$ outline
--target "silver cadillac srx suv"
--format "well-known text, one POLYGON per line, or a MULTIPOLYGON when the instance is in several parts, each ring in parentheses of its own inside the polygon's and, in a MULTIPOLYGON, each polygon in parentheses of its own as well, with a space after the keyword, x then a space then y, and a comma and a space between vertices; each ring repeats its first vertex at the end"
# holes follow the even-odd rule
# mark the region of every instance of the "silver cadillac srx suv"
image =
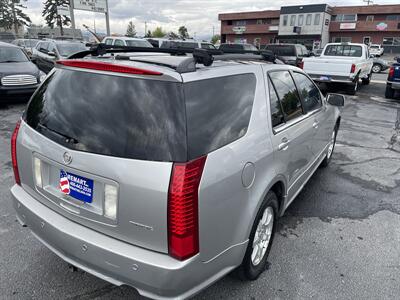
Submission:
POLYGON ((202 65, 194 60, 194 56, 161 54, 143 56, 139 54, 107 55, 59 61, 32 97, 12 136, 12 160, 16 183, 10 190, 19 222, 27 226, 42 243, 68 263, 116 285, 129 285, 145 296, 155 298, 188 298, 203 289, 234 269, 243 279, 254 280, 265 270, 278 219, 319 166, 327 166, 331 158, 340 121, 338 106, 343 105, 344 96, 333 94, 324 97, 310 78, 300 69, 286 65, 267 63, 257 55, 220 55, 202 65))

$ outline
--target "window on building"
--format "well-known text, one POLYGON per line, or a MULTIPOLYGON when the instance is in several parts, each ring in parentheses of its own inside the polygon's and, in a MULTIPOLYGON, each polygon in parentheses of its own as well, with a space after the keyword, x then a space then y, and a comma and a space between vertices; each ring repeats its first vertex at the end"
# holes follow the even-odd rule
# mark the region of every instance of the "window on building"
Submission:
POLYGON ((392 46, 400 46, 400 36, 398 37, 384 37, 383 40, 383 45, 392 46))
POLYGON ((286 15, 284 16, 283 17, 283 26, 287 26, 288 22, 288 16, 286 15))
POLYGON ((400 21, 400 15, 388 15, 387 17, 386 15, 386 20, 389 21, 400 21))
POLYGON ((355 14, 339 14, 334 17, 334 21, 340 21, 338 22, 345 21, 357 21, 357 15, 355 14))
POLYGON ((261 19, 257 19, 256 22, 257 25, 259 25, 263 24, 263 20, 261 19))
POLYGON ((298 26, 303 26, 304 19, 304 15, 299 15, 298 18, 298 26))
POLYGON ((233 20, 228 20, 227 23, 227 25, 231 26, 233 24, 232 21, 233 20))
MULTIPOLYGON (((270 24, 273 25, 279 25, 279 19, 270 19, 270 24)), ((287 19, 286 22, 287 24, 287 19)))
POLYGON ((374 16, 373 15, 369 15, 366 17, 366 21, 369 22, 375 21, 374 20, 374 16))
POLYGON ((245 26, 246 24, 246 20, 237 20, 236 22, 235 20, 235 25, 238 26, 245 26))
POLYGON ((311 25, 312 19, 312 14, 307 14, 306 19, 306 25, 311 25))
POLYGON ((295 26, 296 20, 296 15, 292 15, 290 19, 290 26, 295 26))
POLYGON ((314 19, 314 25, 319 25, 320 23, 320 14, 315 14, 314 19))
POLYGON ((351 43, 351 37, 333 37, 332 40, 332 42, 337 43, 351 43))

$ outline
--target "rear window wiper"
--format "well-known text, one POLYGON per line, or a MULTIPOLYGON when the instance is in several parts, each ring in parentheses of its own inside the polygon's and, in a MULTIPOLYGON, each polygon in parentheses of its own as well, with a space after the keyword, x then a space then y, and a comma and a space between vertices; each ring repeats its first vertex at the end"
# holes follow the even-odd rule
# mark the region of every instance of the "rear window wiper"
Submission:
POLYGON ((43 124, 39 123, 38 125, 48 131, 52 132, 52 133, 62 137, 63 138, 64 138, 66 143, 71 144, 77 144, 80 142, 77 139, 70 137, 55 130, 50 128, 43 124))

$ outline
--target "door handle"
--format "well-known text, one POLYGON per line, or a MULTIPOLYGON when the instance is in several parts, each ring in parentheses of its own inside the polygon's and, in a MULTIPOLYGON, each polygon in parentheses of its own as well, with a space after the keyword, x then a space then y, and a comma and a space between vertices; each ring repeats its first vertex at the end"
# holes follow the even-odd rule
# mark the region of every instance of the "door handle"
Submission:
POLYGON ((281 143, 278 145, 278 149, 279 151, 283 151, 287 150, 290 143, 290 140, 286 139, 288 138, 283 138, 281 143))
POLYGON ((315 121, 312 126, 316 129, 318 128, 319 124, 319 122, 315 121))

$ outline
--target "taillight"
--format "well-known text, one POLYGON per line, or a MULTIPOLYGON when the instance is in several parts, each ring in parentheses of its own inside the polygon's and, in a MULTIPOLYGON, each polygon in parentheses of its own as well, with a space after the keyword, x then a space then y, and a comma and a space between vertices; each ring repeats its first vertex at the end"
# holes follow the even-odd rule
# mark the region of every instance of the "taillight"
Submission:
POLYGON ((21 185, 21 184, 18 167, 17 156, 17 151, 16 147, 18 134, 20 126, 21 121, 20 119, 17 123, 12 135, 11 140, 11 147, 12 165, 16 184, 21 185))
POLYGON ((131 74, 146 75, 155 75, 159 76, 164 74, 159 72, 137 68, 136 67, 124 66, 115 64, 96 61, 74 60, 61 60, 56 62, 57 64, 65 66, 79 68, 88 69, 111 72, 131 74))
POLYGON ((390 66, 389 72, 388 79, 390 79, 394 77, 394 72, 395 70, 393 66, 391 68, 390 66))
POLYGON ((350 73, 355 73, 356 67, 356 65, 354 64, 352 64, 350 73))
POLYGON ((304 67, 304 61, 300 61, 298 64, 298 67, 301 69, 305 68, 304 67))
POLYGON ((198 190, 206 158, 205 156, 186 163, 174 163, 170 183, 168 197, 168 232, 169 254, 173 257, 182 260, 189 258, 199 252, 198 195, 198 190))

